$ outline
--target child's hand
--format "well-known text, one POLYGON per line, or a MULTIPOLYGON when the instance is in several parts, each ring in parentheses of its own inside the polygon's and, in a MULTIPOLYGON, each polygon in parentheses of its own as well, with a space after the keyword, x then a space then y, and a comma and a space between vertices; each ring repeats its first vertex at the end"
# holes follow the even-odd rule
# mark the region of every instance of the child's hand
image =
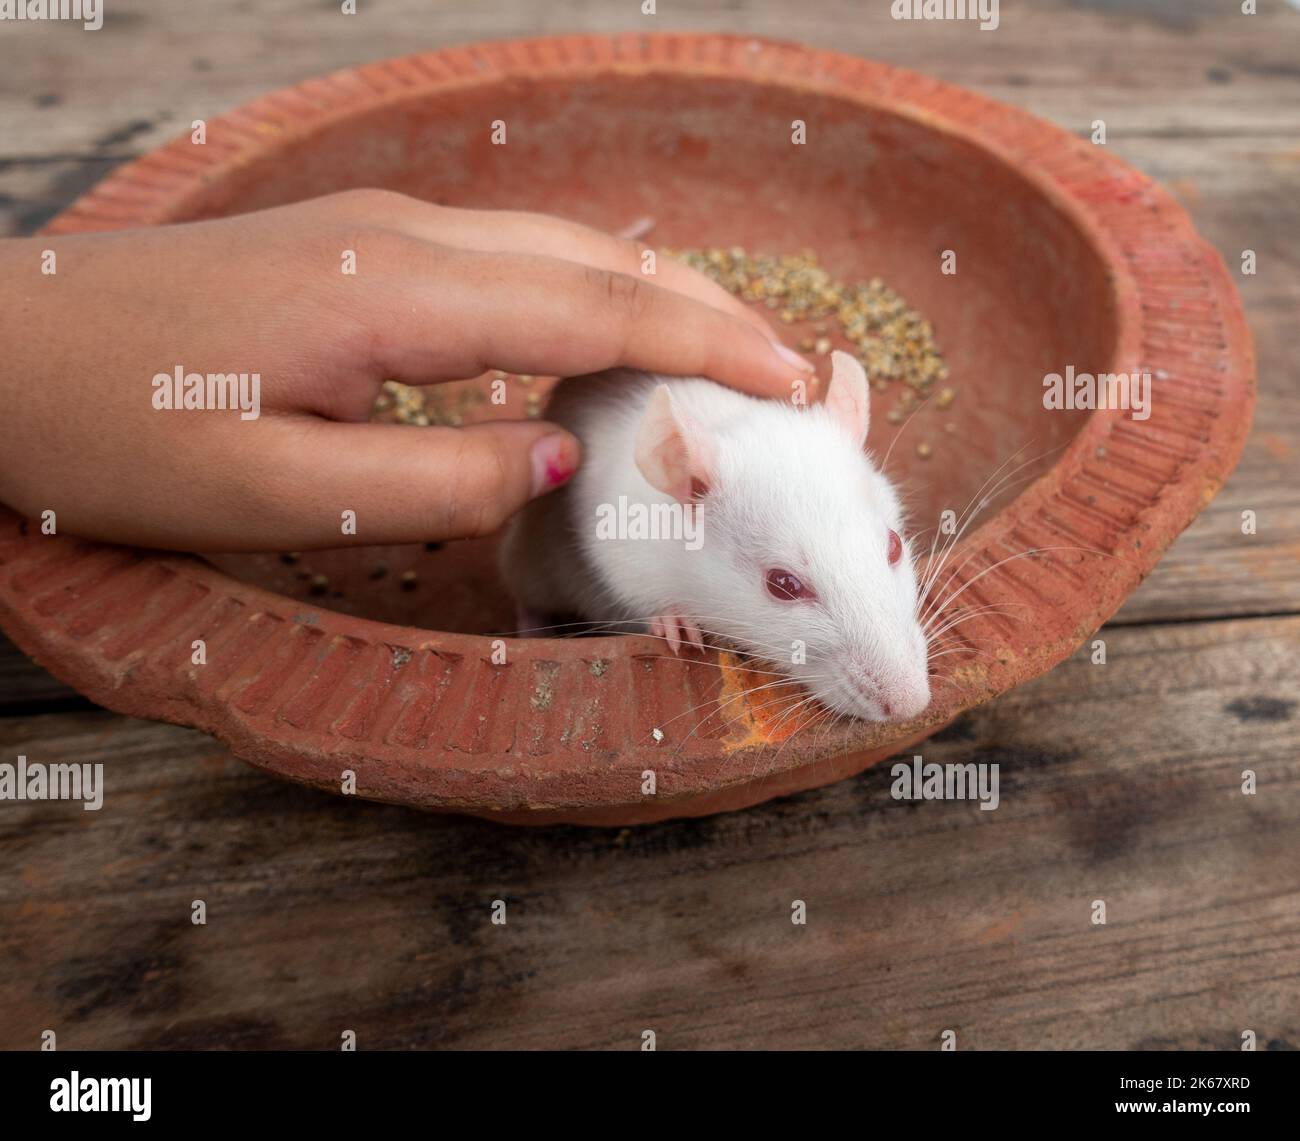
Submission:
POLYGON ((622 365, 675 374, 701 374, 752 392, 784 395, 811 367, 778 345, 766 324, 718 286, 670 258, 660 256, 655 277, 642 276, 639 246, 572 223, 535 215, 442 208, 389 192, 355 191, 235 218, 133 231, 0 242, 0 500, 32 517, 53 508, 60 532, 157 547, 206 550, 279 550, 341 545, 341 512, 355 510, 359 542, 388 543, 486 535, 531 498, 568 479, 580 459, 576 439, 545 421, 503 422, 457 429, 364 423, 384 379, 420 384, 473 376, 492 368, 523 374, 572 375, 622 365), (161 411, 154 408, 154 376, 184 373, 260 373, 260 418, 242 420, 238 411, 161 411), (45 249, 55 251, 56 273, 41 273, 45 249), (356 275, 342 273, 346 250, 355 251, 356 275))

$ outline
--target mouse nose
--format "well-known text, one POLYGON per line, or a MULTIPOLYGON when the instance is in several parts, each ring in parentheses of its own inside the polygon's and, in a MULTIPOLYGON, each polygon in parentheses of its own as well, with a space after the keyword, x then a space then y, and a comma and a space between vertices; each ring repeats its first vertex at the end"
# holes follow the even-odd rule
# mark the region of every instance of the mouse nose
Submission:
POLYGON ((893 719, 905 720, 920 714, 930 704, 930 690, 927 672, 913 670, 893 676, 881 687, 879 699, 884 716, 893 719))
POLYGON ((879 706, 883 717, 892 720, 904 720, 917 715, 927 707, 930 701, 928 672, 911 668, 892 672, 876 671, 861 668, 854 671, 854 681, 859 692, 879 706))

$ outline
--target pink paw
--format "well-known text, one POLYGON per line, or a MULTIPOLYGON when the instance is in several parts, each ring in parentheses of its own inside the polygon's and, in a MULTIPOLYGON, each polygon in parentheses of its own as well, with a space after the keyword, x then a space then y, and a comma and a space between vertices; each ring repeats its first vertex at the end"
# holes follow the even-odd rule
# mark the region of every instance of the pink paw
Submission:
POLYGON ((666 640, 674 654, 678 653, 682 643, 686 642, 701 650, 704 649, 703 637, 697 624, 690 620, 671 614, 650 619, 650 633, 666 640))

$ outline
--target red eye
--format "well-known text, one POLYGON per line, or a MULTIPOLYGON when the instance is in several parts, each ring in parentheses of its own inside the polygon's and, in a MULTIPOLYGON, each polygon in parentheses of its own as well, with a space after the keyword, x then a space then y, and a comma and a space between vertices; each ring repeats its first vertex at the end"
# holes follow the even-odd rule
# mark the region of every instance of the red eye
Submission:
POLYGON ((775 598, 782 601, 805 599, 816 599, 816 595, 812 588, 803 582, 793 573, 778 568, 767 571, 766 584, 769 593, 775 598))
POLYGON ((888 533, 888 562, 890 566, 896 565, 899 561, 903 552, 903 546, 901 538, 894 530, 890 529, 888 533))

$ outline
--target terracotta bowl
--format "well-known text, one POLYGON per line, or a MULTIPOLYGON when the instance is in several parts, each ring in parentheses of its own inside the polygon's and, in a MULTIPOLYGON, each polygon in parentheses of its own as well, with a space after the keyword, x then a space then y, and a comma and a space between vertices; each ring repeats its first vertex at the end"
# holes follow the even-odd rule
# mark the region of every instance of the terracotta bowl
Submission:
MULTIPOLYGON (((731 809, 832 781, 913 745, 957 715, 1060 662, 1109 617, 1214 493, 1237 461, 1254 402, 1252 345, 1229 273, 1166 192, 1097 147, 1019 111, 913 73, 799 46, 715 35, 550 38, 461 48, 366 66, 275 93, 211 122, 205 147, 181 139, 117 171, 47 227, 49 235, 213 218, 351 187, 381 186, 448 204, 539 209, 615 230, 644 215, 654 218, 653 245, 739 245, 778 253, 809 247, 842 280, 880 276, 932 319, 959 396, 947 413, 923 412, 889 460, 924 526, 946 506, 960 512, 1005 460, 1041 455, 963 537, 949 564, 968 604, 994 609, 958 628, 958 651, 936 663, 936 701, 921 719, 899 726, 848 723, 800 732, 747 686, 729 655, 673 658, 647 637, 508 641, 505 664, 494 664, 492 633, 511 628, 509 606, 491 571, 491 543, 308 554, 302 562, 330 576, 331 594, 309 596, 302 569, 273 554, 207 561, 47 536, 7 511, 0 520, 0 622, 24 651, 96 701, 118 711, 195 726, 219 736, 238 756, 287 778, 338 792, 343 769, 355 771, 359 796, 510 821, 621 824, 731 809), (1079 371, 1152 373, 1152 415, 1044 411, 1042 377, 1072 365, 1079 371), (508 145, 491 145, 494 119, 508 121, 508 145), (207 642, 207 665, 191 665, 191 641, 207 642), (805 121, 807 144, 791 145, 792 121, 805 121), (942 251, 956 251, 957 274, 941 273, 942 251), (418 570, 417 589, 398 589, 405 569, 418 570), (654 795, 642 792, 645 771, 657 774, 654 795), (983 576, 999 559, 1038 550, 983 576)), ((893 442, 886 395, 873 411, 872 446, 881 452, 893 442)), ((504 414, 520 415, 523 387, 504 414)))

